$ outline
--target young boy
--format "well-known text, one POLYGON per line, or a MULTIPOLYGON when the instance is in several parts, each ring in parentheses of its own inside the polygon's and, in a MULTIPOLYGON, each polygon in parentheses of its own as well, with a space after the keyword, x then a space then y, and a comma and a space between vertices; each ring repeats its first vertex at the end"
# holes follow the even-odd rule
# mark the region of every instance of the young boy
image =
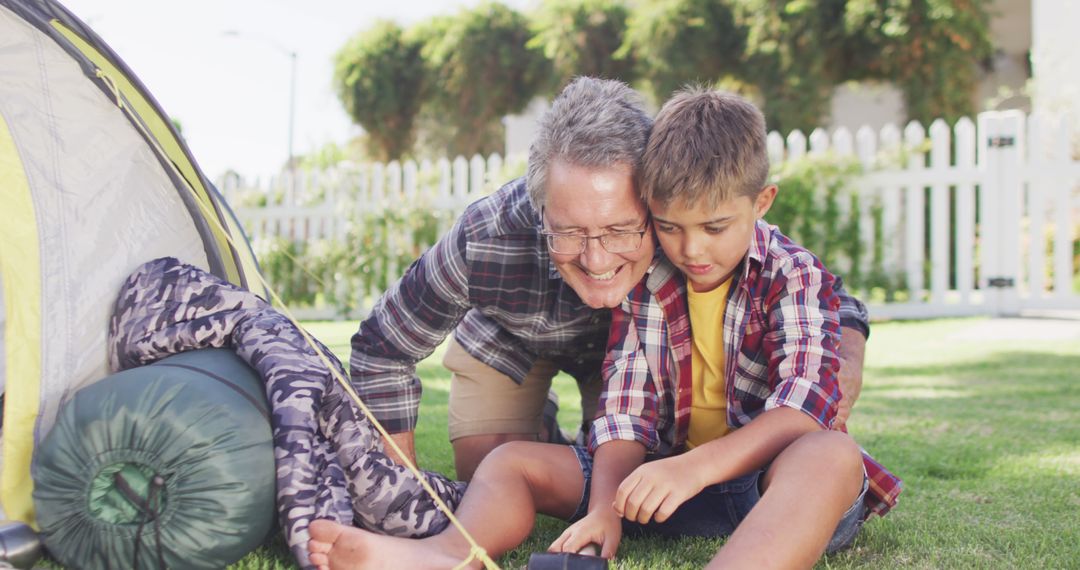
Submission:
POLYGON ((896 501, 901 482, 857 448, 848 435, 830 430, 840 396, 836 379, 839 328, 834 279, 814 256, 762 221, 778 191, 769 184, 764 118, 756 108, 738 97, 713 91, 688 90, 670 99, 657 117, 643 162, 640 189, 652 212, 653 227, 668 262, 656 265, 614 314, 604 374, 606 385, 591 444, 595 450, 589 515, 571 527, 552 546, 571 551, 583 543, 617 541, 621 530, 615 515, 640 524, 622 527, 636 534, 693 535, 731 535, 711 567, 809 567, 825 552, 848 546, 869 513, 884 514, 896 501), (665 458, 641 464, 645 452, 665 458))
MULTIPOLYGON (((455 515, 492 556, 516 547, 531 531, 535 511, 576 521, 550 546, 553 551, 575 552, 596 543, 605 557, 614 556, 624 530, 632 534, 730 536, 709 567, 811 567, 824 551, 847 547, 870 512, 882 515, 896 502, 901 482, 868 457, 844 432, 830 431, 840 397, 837 381, 839 328, 834 280, 815 257, 761 221, 778 190, 768 185, 764 119, 755 107, 736 97, 712 91, 692 90, 675 95, 658 114, 645 156, 638 185, 652 212, 653 226, 664 252, 614 314, 604 374, 606 385, 589 444, 594 456, 579 448, 517 442, 500 447, 482 463, 455 515)), ((470 545, 455 528, 423 540, 396 539, 317 520, 311 526, 311 562, 322 567, 453 567, 469 555, 470 545)))

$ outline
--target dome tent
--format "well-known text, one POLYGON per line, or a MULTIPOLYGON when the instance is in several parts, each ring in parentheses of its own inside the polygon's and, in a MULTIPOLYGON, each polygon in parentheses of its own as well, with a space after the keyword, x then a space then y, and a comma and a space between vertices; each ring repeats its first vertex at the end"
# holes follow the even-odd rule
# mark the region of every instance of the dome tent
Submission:
POLYGON ((113 303, 122 281, 141 263, 163 256, 174 256, 248 289, 258 273, 255 259, 234 216, 198 167, 165 114, 121 60, 91 30, 58 3, 48 0, 0 0, 0 263, 0 387, 3 391, 3 412, 0 433, 0 518, 33 522, 31 456, 54 422, 61 403, 77 390, 107 375, 106 336, 113 303))

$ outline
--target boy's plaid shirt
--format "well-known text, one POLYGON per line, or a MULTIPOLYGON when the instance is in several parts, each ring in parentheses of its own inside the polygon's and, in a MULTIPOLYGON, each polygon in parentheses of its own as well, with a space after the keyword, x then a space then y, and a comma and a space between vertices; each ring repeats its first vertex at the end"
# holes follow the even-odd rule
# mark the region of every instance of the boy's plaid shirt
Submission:
MULTIPOLYGON (((839 338, 837 279, 825 270, 817 258, 767 224, 759 220, 750 247, 731 289, 723 322, 728 424, 733 428, 741 427, 766 410, 786 406, 804 411, 825 428, 833 426, 839 400, 837 343, 839 338)), ((669 455, 681 451, 686 440, 691 406, 691 381, 692 343, 685 280, 680 272, 661 255, 650 269, 648 276, 629 294, 619 309, 614 310, 603 374, 606 383, 590 441, 590 449, 610 440, 637 440, 651 453, 669 455)), ((902 482, 864 452, 864 462, 871 486, 865 504, 880 516, 896 504, 902 482)))

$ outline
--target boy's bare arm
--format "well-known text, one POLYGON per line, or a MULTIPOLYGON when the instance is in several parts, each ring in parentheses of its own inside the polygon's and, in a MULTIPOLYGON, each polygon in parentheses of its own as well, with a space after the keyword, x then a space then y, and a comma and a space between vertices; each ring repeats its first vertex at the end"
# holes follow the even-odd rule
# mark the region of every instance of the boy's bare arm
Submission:
POLYGON ((619 514, 612 507, 619 484, 644 461, 645 451, 644 446, 636 441, 615 440, 604 443, 598 447, 594 460, 588 514, 565 530, 560 537, 553 542, 549 550, 555 552, 577 552, 593 542, 601 547, 600 556, 609 559, 613 557, 621 540, 621 522, 619 514))
POLYGON ((765 466, 785 448, 804 434, 823 429, 816 421, 804 412, 789 407, 779 407, 763 413, 742 428, 682 454, 641 465, 623 481, 618 490, 615 501, 615 510, 629 520, 645 523, 654 518, 659 522, 666 521, 679 506, 709 485, 727 481, 765 466))
POLYGON ((839 429, 845 425, 849 418, 853 407, 861 392, 864 358, 866 339, 859 329, 841 326, 841 339, 838 352, 841 362, 838 378, 842 395, 833 429, 839 429))

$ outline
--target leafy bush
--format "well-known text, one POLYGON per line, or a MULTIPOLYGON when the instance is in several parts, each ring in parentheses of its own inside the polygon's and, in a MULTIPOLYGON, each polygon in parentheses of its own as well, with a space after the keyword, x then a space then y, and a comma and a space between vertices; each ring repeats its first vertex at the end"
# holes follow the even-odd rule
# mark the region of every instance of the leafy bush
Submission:
POLYGON ((891 292, 897 279, 885 271, 883 258, 882 205, 875 203, 863 203, 851 185, 856 176, 862 174, 862 167, 856 159, 826 154, 805 157, 775 165, 770 180, 780 188, 777 197, 766 218, 769 222, 776 225, 788 236, 814 253, 830 271, 843 277, 846 287, 851 291, 881 288, 891 292), (869 252, 862 238, 862 216, 866 208, 874 225, 873 247, 869 252), (869 258, 869 271, 865 271, 867 255, 869 258))
POLYGON ((380 293, 396 280, 413 261, 434 244, 449 213, 418 204, 406 208, 366 214, 352 221, 344 241, 322 239, 305 242, 288 240, 280 237, 256 240, 253 245, 265 277, 284 303, 291 307, 312 307, 322 305, 331 306, 340 317, 348 316, 363 308, 372 296, 380 293))

